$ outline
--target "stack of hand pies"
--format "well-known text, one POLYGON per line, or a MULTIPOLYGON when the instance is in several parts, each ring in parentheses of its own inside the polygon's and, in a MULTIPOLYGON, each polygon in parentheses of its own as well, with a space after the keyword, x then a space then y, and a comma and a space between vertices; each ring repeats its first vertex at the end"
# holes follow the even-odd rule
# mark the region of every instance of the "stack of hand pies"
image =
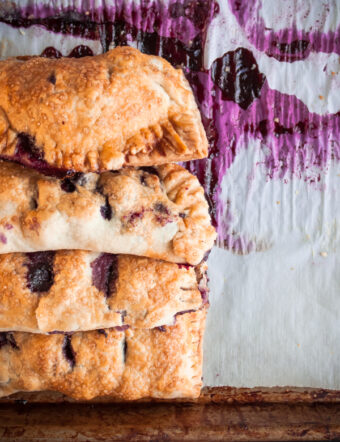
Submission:
POLYGON ((192 92, 181 70, 176 70, 162 58, 140 54, 136 49, 126 47, 115 49, 103 55, 78 59, 50 59, 35 57, 17 57, 0 62, 0 396, 20 391, 57 391, 77 399, 90 399, 97 396, 110 396, 124 399, 194 397, 200 394, 202 370, 202 338, 208 301, 204 256, 212 247, 215 237, 202 187, 194 176, 174 162, 202 158, 207 155, 207 141, 192 92))

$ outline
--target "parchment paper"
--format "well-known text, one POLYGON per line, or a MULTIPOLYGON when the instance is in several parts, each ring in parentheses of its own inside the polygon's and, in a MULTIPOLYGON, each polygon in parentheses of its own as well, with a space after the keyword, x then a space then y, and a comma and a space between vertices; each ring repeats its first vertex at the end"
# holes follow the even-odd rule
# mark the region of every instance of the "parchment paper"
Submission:
MULTIPOLYGON (((209 257, 210 298, 211 302, 204 343, 204 384, 211 386, 225 385, 238 387, 271 386, 298 386, 340 389, 340 277, 339 268, 340 166, 338 158, 330 148, 321 165, 307 159, 315 154, 306 144, 303 168, 294 167, 287 174, 270 173, 268 169, 268 152, 276 134, 264 140, 256 137, 247 137, 240 134, 234 160, 221 176, 219 193, 220 221, 235 243, 220 240, 209 257)), ((339 38, 340 4, 335 1, 249 1, 250 9, 237 17, 234 1, 220 0, 218 13, 209 25, 204 56, 204 66, 207 70, 217 58, 239 47, 251 49, 261 72, 266 75, 267 87, 300 100, 312 114, 323 116, 340 111, 339 44, 325 50, 322 45, 325 38, 339 38), (260 25, 265 37, 274 33, 278 39, 285 38, 284 30, 289 29, 301 39, 310 39, 309 53, 294 61, 278 61, 272 54, 272 39, 263 44, 261 35, 256 42, 254 27, 260 25)), ((54 46, 66 56, 76 45, 85 44, 91 47, 95 54, 103 51, 100 41, 92 40, 52 33, 39 26, 16 29, 1 22, 0 27, 0 54, 3 59, 12 55, 40 54, 46 46, 54 46)), ((323 137, 324 145, 335 143, 340 120, 334 119, 335 129, 323 137)))

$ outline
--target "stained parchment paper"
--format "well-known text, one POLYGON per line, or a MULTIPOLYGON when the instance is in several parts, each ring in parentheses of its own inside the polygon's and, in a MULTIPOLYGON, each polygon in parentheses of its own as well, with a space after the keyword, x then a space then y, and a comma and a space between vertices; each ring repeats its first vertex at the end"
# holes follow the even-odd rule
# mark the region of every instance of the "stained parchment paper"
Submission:
MULTIPOLYGON (((340 62, 340 3, 335 1, 291 0, 280 1, 262 0, 244 1, 220 0, 205 33, 204 64, 200 73, 207 98, 201 107, 203 117, 210 118, 217 129, 218 149, 214 165, 218 181, 211 196, 215 205, 219 239, 209 258, 211 301, 204 342, 204 385, 245 387, 296 386, 340 389, 340 275, 339 269, 340 169, 339 139, 340 117, 340 62), (214 62, 229 52, 234 53, 239 47, 249 51, 255 59, 254 67, 264 78, 261 90, 245 110, 234 100, 223 100, 220 90, 211 81, 214 62)), ((44 26, 14 27, 2 22, 0 26, 0 56, 39 54, 48 46, 53 46, 66 56, 76 45, 85 44, 97 54, 103 51, 103 41, 107 36, 99 23, 97 40, 49 31, 44 26)), ((81 7, 90 11, 102 11, 100 2, 88 2, 81 7)), ((52 2, 54 8, 79 7, 79 2, 52 2)), ((166 0, 156 3, 160 11, 175 2, 166 0)), ((187 39, 191 38, 189 26, 182 26, 187 39)), ((190 9, 190 0, 177 2, 190 9)), ((138 6, 138 0, 125 0, 138 6)), ((242 76, 242 64, 236 74, 242 76)), ((27 2, 13 2, 24 7, 27 2)))

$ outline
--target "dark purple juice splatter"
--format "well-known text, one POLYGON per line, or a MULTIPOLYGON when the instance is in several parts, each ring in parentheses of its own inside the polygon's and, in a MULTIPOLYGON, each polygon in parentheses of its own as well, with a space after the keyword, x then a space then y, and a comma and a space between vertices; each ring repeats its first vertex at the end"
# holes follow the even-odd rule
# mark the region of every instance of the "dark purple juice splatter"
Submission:
MULTIPOLYGON (((261 2, 257 0, 240 1, 238 0, 229 0, 230 8, 245 33, 251 44, 268 55, 275 58, 280 61, 292 62, 304 59, 312 52, 336 53, 340 55, 340 26, 334 31, 330 31, 326 33, 319 30, 313 30, 307 31, 297 29, 292 20, 292 28, 287 28, 276 31, 267 28, 260 12, 261 2)), ((309 13, 313 13, 312 6, 309 13)))
POLYGON ((93 51, 88 46, 84 45, 78 45, 80 46, 76 46, 69 54, 68 57, 73 58, 79 58, 87 56, 93 56, 93 51))
POLYGON ((56 33, 78 36, 88 39, 96 40, 101 38, 102 28, 99 23, 96 23, 95 18, 88 15, 84 12, 78 12, 73 9, 72 11, 55 11, 53 6, 35 6, 29 5, 25 8, 21 8, 12 4, 8 8, 2 7, 0 14, 0 21, 18 28, 28 28, 33 25, 39 26, 56 33))
POLYGON ((116 255, 104 253, 91 263, 92 273, 92 283, 97 289, 105 294, 107 298, 111 296, 116 292, 116 286, 119 274, 118 273, 118 259, 116 255))
POLYGON ((290 62, 299 60, 306 57, 309 46, 309 42, 305 40, 295 40, 289 43, 280 43, 274 40, 273 40, 271 44, 271 51, 269 48, 266 52, 268 55, 275 58, 280 61, 290 62))
POLYGON ((54 260, 55 252, 51 251, 44 252, 26 253, 27 259, 25 263, 27 270, 27 286, 32 292, 37 293, 46 292, 50 289, 54 282, 54 277, 53 264, 54 260))
POLYGON ((63 56, 62 53, 55 48, 53 47, 48 47, 43 50, 43 51, 40 55, 41 57, 50 58, 60 58, 63 56))
MULTIPOLYGON (((70 58, 79 58, 87 56, 92 56, 94 55, 92 50, 89 46, 85 45, 78 45, 67 55, 66 56, 70 58)), ((55 48, 53 47, 46 47, 40 55, 41 57, 50 58, 59 58, 63 57, 63 54, 55 48)), ((55 78, 54 76, 54 82, 49 79, 53 84, 57 84, 55 82, 55 78)))
POLYGON ((260 96, 261 89, 265 80, 265 76, 259 72, 258 66, 252 53, 248 50, 244 48, 238 48, 237 50, 228 52, 213 62, 211 69, 211 75, 212 79, 222 92, 223 99, 235 102, 243 109, 247 109, 254 100, 260 96))

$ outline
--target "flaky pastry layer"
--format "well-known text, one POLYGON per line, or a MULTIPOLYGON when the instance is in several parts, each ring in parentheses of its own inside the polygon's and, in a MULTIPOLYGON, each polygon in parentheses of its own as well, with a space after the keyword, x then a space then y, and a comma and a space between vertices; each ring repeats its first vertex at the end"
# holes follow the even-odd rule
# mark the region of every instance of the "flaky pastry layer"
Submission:
POLYGON ((97 396, 111 396, 129 400, 147 397, 156 398, 195 397, 199 395, 202 383, 202 340, 205 321, 205 309, 191 313, 187 313, 177 317, 176 324, 159 329, 131 329, 120 331, 109 329, 98 331, 80 332, 70 335, 59 334, 43 335, 18 332, 0 334, 0 396, 4 396, 20 391, 34 391, 51 390, 60 392, 77 399, 90 399, 97 396))
POLYGON ((117 169, 124 165, 143 166, 202 158, 207 156, 208 144, 194 97, 181 69, 175 69, 165 60, 156 56, 146 55, 131 47, 119 47, 104 54, 92 57, 51 59, 38 57, 18 57, 0 61, 0 155, 30 165, 39 164, 85 172, 90 171, 94 172, 117 169))
POLYGON ((197 310, 207 302, 207 287, 205 277, 206 266, 204 262, 197 268, 144 258, 125 255, 98 254, 85 251, 60 251, 58 252, 40 252, 29 254, 16 253, 0 255, 0 331, 24 331, 34 333, 50 333, 56 331, 68 332, 117 327, 153 328, 174 323, 176 313, 197 310))
POLYGON ((172 164, 144 169, 126 168, 116 172, 106 172, 102 174, 80 174, 62 180, 42 175, 35 171, 10 162, 0 161, 0 253, 71 249, 77 249, 120 254, 130 254, 195 265, 201 261, 205 253, 212 248, 215 237, 215 230, 210 224, 208 205, 204 197, 204 192, 197 179, 182 167, 172 164))

